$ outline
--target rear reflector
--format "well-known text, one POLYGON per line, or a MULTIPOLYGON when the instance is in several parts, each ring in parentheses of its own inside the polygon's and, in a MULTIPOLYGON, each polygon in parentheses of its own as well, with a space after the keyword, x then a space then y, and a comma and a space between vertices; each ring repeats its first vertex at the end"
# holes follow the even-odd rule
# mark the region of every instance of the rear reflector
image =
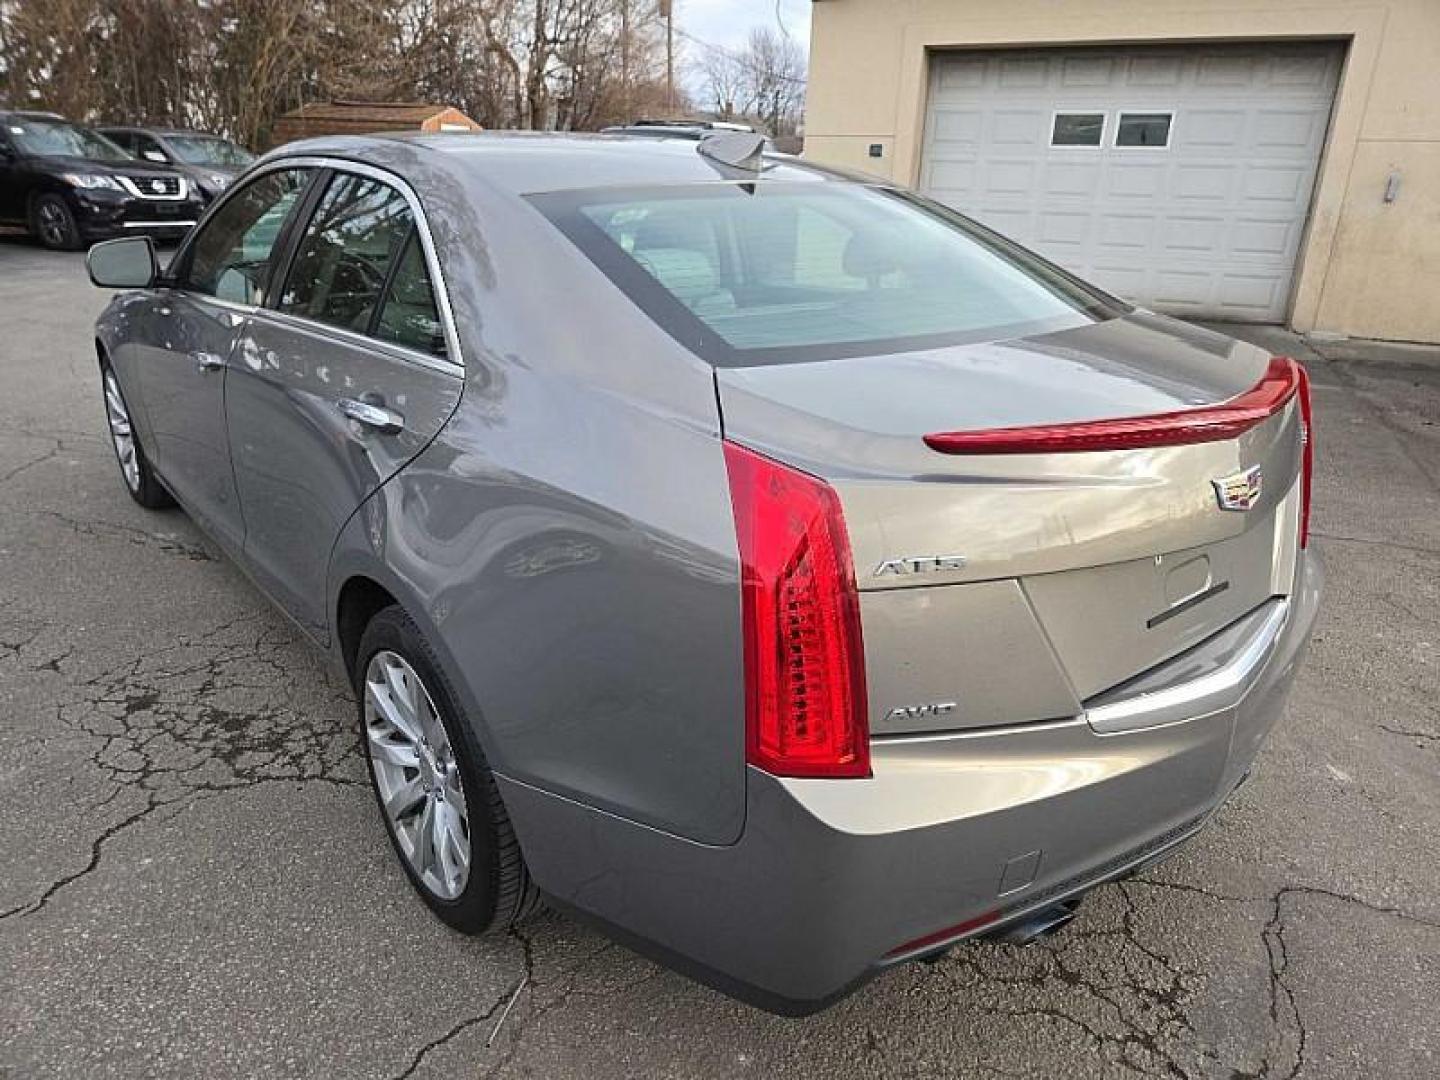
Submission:
POLYGON ((1134 417, 1033 426, 928 434, 923 439, 930 448, 946 454, 1018 454, 1124 450, 1223 441, 1237 437, 1282 410, 1296 393, 1304 376, 1302 367, 1291 358, 1273 358, 1263 378, 1252 389, 1228 401, 1210 406, 1134 417))
POLYGON ((965 936, 993 923, 999 919, 1001 912, 997 910, 986 913, 966 921, 915 939, 893 949, 886 953, 884 959, 890 959, 903 956, 965 936))
POLYGON ((838 497, 825 482, 727 441, 724 448, 741 561, 746 705, 747 761, 773 774, 792 777, 866 777, 870 775, 867 704, 858 598, 847 534, 838 497))

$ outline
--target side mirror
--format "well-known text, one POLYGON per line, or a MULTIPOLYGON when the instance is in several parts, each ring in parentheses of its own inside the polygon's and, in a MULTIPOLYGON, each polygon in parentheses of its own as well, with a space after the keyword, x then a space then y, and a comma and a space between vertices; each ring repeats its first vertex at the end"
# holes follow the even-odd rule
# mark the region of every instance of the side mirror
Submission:
POLYGON ((158 150, 147 150, 143 152, 143 157, 147 160, 163 164, 168 162, 169 160, 165 154, 158 150))
POLYGON ((90 248, 86 260, 88 273, 93 284, 106 288, 146 288, 154 284, 158 276, 157 262, 152 241, 149 237, 126 237, 96 244, 90 248))

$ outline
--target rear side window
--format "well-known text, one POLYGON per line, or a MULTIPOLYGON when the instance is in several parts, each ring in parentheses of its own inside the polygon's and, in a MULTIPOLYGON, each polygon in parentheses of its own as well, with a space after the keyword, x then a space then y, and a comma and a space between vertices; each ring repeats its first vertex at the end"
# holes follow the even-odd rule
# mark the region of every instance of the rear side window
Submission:
POLYGON ((443 358, 446 354, 445 340, 433 290, 419 237, 412 228, 391 278, 372 336, 443 358))
POLYGON ((728 366, 820 360, 1022 336, 1068 328, 1117 314, 1123 306, 967 219, 917 197, 887 189, 840 183, 764 183, 566 192, 530 196, 531 201, 651 317, 678 340, 714 364, 728 366))
POLYGON ((186 289, 230 301, 254 305, 263 303, 272 253, 284 222, 303 191, 312 170, 288 169, 265 173, 234 194, 204 224, 185 255, 187 265, 180 275, 186 289))
POLYGON ((295 254, 279 304, 281 311, 360 333, 367 332, 378 309, 392 269, 411 230, 413 218, 406 200, 397 190, 378 180, 352 174, 335 174, 306 227, 295 254))

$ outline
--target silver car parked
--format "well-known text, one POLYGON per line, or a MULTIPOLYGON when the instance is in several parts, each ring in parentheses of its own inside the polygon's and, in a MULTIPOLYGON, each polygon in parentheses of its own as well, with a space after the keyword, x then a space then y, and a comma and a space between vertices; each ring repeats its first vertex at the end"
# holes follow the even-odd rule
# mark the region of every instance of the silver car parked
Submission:
POLYGON ((1252 346, 1125 305, 957 214, 895 186, 723 146, 614 137, 436 136, 325 139, 286 146, 258 162, 216 203, 162 272, 143 238, 96 246, 89 263, 97 284, 122 288, 95 328, 106 410, 125 485, 144 507, 179 504, 352 679, 376 796, 405 874, 437 916, 466 933, 508 927, 539 897, 728 992, 779 1012, 813 1012, 879 970, 983 934, 1025 939, 1063 923, 1084 891, 1151 863, 1197 832, 1244 778, 1283 704, 1315 616, 1321 569, 1307 546, 1312 448, 1306 372, 1252 346))

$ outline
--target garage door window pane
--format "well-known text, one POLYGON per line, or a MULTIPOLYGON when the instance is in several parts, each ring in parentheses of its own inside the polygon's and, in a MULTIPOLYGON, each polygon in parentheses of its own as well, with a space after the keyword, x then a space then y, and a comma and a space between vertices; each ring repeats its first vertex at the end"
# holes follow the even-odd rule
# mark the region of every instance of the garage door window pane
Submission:
POLYGON ((1053 121, 1051 145, 1059 147, 1065 146, 1076 147, 1101 147, 1104 124, 1104 113, 1075 113, 1057 113, 1053 121))
POLYGON ((1123 147, 1164 147, 1168 146, 1173 113, 1121 113, 1118 121, 1115 145, 1123 147))

